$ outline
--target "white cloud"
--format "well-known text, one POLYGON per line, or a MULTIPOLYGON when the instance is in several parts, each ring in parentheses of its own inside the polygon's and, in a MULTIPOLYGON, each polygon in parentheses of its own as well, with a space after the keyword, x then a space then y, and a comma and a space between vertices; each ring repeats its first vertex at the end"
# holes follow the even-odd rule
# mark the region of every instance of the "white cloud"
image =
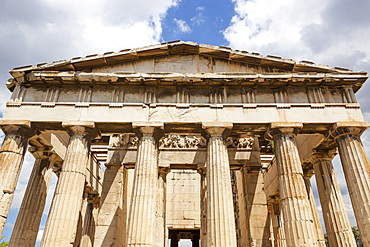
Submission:
MULTIPOLYGON (((236 12, 229 26, 224 32, 224 36, 229 42, 231 47, 235 49, 247 50, 253 52, 258 52, 264 55, 271 54, 293 59, 297 61, 304 60, 310 60, 320 64, 326 64, 333 66, 345 67, 357 71, 370 71, 370 47, 368 43, 370 36, 370 18, 367 14, 370 10, 370 2, 357 0, 329 0, 325 1, 317 0, 304 1, 294 0, 233 0, 236 12)), ((333 162, 345 205, 352 226, 357 224, 355 219, 339 156, 333 162)), ((365 119, 370 121, 370 86, 368 81, 356 96, 361 104, 365 119)), ((370 132, 364 132, 363 139, 368 154, 370 154, 370 132)), ((318 206, 320 208, 316 185, 313 188, 318 206)))
POLYGON ((36 243, 40 243, 41 242, 44 230, 45 229, 39 229, 38 233, 37 234, 36 243))
POLYGON ((176 24, 179 30, 184 33, 190 33, 192 31, 190 27, 186 22, 185 20, 181 20, 181 19, 174 18, 173 20, 176 24))
POLYGON ((366 42, 370 37, 370 28, 368 24, 370 19, 365 12, 370 10, 370 3, 363 1, 341 0, 337 1, 331 0, 326 1, 314 0, 307 1, 289 0, 274 1, 268 0, 249 1, 245 0, 234 0, 236 13, 233 17, 230 25, 224 32, 224 37, 230 42, 230 46, 234 48, 259 52, 266 55, 270 54, 279 55, 297 60, 314 60, 320 63, 326 63, 332 66, 343 66, 360 70, 370 67, 367 63, 370 61, 370 48, 366 42))
POLYGON ((71 58, 77 56, 82 56, 94 53, 101 53, 154 44, 161 42, 161 36, 162 30, 161 21, 165 16, 168 9, 177 5, 180 0, 160 0, 156 1, 146 0, 131 1, 127 0, 111 0, 108 5, 104 0, 15 0, 13 1, 0 1, 0 34, 0 83, 0 112, 5 110, 5 101, 10 98, 10 94, 4 85, 6 80, 11 76, 6 71, 18 66, 71 58))
POLYGON ((198 6, 196 9, 196 14, 197 12, 196 16, 195 16, 191 18, 191 23, 194 25, 198 25, 198 26, 204 23, 206 18, 204 14, 205 9, 206 8, 202 6, 198 6))

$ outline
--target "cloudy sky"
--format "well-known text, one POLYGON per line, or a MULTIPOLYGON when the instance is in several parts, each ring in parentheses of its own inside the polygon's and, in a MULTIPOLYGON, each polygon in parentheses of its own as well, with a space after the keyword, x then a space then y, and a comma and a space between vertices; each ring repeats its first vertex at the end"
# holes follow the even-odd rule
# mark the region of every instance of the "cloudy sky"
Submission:
MULTIPOLYGON (((258 52, 264 55, 275 55, 296 60, 310 60, 316 63, 348 68, 357 71, 370 71, 370 1, 366 0, 257 0, 251 1, 241 0, 111 0, 0 0, 0 118, 10 95, 4 84, 10 76, 7 71, 17 66, 47 62, 92 54, 144 46, 174 40, 194 41, 200 43, 228 46, 235 49, 258 52)), ((32 165, 33 159, 28 154, 22 171, 9 218, 3 235, 9 238, 32 165)), ((370 85, 365 85, 357 94, 366 120, 370 121, 370 85)), ((334 162, 338 177, 352 224, 356 226, 338 157, 334 162)), ((365 133, 362 138, 369 154, 370 150, 370 133, 365 133)), ((45 216, 41 225, 41 233, 45 223, 45 216)), ((314 189, 317 197, 315 184, 312 180, 314 189)))

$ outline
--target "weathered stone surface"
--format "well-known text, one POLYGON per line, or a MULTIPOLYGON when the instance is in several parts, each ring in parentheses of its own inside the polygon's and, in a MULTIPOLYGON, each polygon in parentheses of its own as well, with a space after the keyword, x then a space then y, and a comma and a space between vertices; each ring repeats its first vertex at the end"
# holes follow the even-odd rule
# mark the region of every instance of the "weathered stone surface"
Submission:
POLYGON ((228 247, 237 247, 233 206, 233 200, 230 175, 229 165, 225 140, 223 136, 225 129, 233 126, 230 124, 216 124, 213 126, 210 124, 203 124, 206 131, 209 136, 207 148, 207 176, 207 210, 206 214, 207 224, 207 246, 228 247))
POLYGON ((127 232, 126 246, 154 246, 155 229, 156 193, 157 189, 158 169, 157 158, 158 160, 158 145, 154 137, 155 128, 151 125, 139 126, 138 127, 142 135, 139 140, 137 160, 135 167, 134 184, 130 210, 129 212, 127 232))
POLYGON ((370 245, 370 178, 370 164, 359 136, 362 131, 369 126, 361 123, 361 125, 356 127, 355 123, 348 123, 351 125, 343 124, 337 124, 335 131, 331 134, 335 137, 339 152, 351 200, 359 229, 364 246, 370 245))
POLYGON ((304 170, 303 172, 303 176, 307 193, 313 218, 314 222, 314 229, 317 242, 317 246, 324 247, 326 246, 324 236, 319 217, 314 196, 312 189, 310 180, 313 174, 313 170, 304 170))
MULTIPOLYGON (((284 238, 287 246, 308 246, 323 245, 308 178, 303 184, 302 169, 311 170, 310 162, 313 148, 330 149, 337 148, 332 136, 349 141, 336 141, 342 148, 342 160, 350 186, 350 192, 363 240, 368 241, 369 214, 366 185, 370 169, 361 146, 351 134, 345 138, 340 131, 351 124, 362 130, 367 127, 355 95, 367 78, 366 73, 279 58, 189 42, 176 41, 142 48, 126 50, 81 58, 13 69, 7 86, 13 93, 0 123, 4 129, 22 125, 24 130, 35 128, 38 135, 28 140, 31 146, 47 147, 61 157, 65 164, 56 163, 52 169, 60 178, 43 240, 54 238, 47 246, 165 246, 171 232, 172 246, 180 239, 193 238, 195 247, 200 237, 204 246, 261 246, 283 245, 284 238), (91 140, 91 154, 86 168, 84 159, 73 159, 71 152, 81 154, 86 146, 83 140, 68 144, 68 135, 63 128, 82 124, 89 130, 94 128, 94 122, 102 134, 91 140), (98 216, 87 200, 89 194, 97 196, 101 202, 98 216), (276 201, 269 214, 266 199, 276 201), (142 137, 143 132, 154 129, 151 137, 142 137), (168 176, 158 172, 158 167, 170 172, 168 176), (299 136, 290 133, 298 128, 302 129, 299 136), (213 132, 222 130, 226 130, 222 136, 213 132), (330 135, 334 125, 337 129, 330 135)), ((4 225, 19 171, 28 135, 21 131, 14 138, 8 132, 0 156, 0 188, 4 196, 0 198, 0 224, 4 225)), ((20 213, 26 218, 32 215, 20 213)))
POLYGON ((26 150, 29 137, 34 134, 35 130, 31 129, 31 123, 28 121, 7 121, 1 120, 0 125, 5 134, 6 134, 0 149, 0 234, 3 231, 13 198, 15 189, 23 162, 24 157, 26 150))
POLYGON ((285 124, 272 124, 270 133, 273 137, 275 149, 276 161, 278 169, 280 198, 283 215, 287 246, 317 246, 317 239, 315 236, 312 212, 311 209, 303 177, 303 172, 295 140, 295 131, 303 126, 301 124, 291 123, 285 124))
POLYGON ((320 198, 326 230, 330 246, 357 246, 353 235, 351 226, 346 212, 344 203, 336 177, 334 169, 331 162, 332 158, 328 150, 324 150, 320 153, 315 154, 313 167, 315 171, 315 177, 320 198))
POLYGON ((12 234, 9 244, 9 246, 20 246, 31 247, 35 245, 41 219, 44 209, 48 190, 52 173, 52 168, 55 161, 59 158, 55 154, 51 154, 46 150, 42 149, 38 149, 31 147, 31 151, 36 159, 33 168, 27 187, 12 234), (44 151, 47 155, 44 155, 44 151))
POLYGON ((43 237, 40 245, 44 247, 48 246, 59 247, 73 246, 75 241, 78 219, 81 209, 83 192, 85 183, 86 168, 89 157, 91 137, 87 132, 85 126, 74 125, 68 128, 72 135, 71 136, 66 154, 66 157, 56 187, 53 200, 45 228, 43 237))

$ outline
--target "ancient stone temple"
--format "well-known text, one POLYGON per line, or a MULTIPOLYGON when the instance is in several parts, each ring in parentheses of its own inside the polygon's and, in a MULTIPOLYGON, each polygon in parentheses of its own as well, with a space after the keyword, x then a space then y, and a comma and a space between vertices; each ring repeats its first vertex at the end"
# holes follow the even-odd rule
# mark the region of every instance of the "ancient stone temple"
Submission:
POLYGON ((193 246, 211 247, 280 246, 325 246, 323 234, 310 183, 311 175, 316 177, 328 239, 330 246, 356 246, 332 163, 333 157, 339 153, 358 226, 364 246, 370 246, 370 167, 360 137, 370 124, 365 122, 355 95, 368 77, 367 73, 319 65, 306 61, 296 62, 286 59, 190 42, 177 41, 141 48, 75 58, 69 60, 16 68, 10 71, 12 78, 6 83, 12 95, 0 124, 5 136, 0 152, 0 226, 2 231, 7 218, 25 153, 27 149, 35 156, 35 162, 12 235, 9 246, 34 246, 52 173, 59 177, 41 243, 41 247, 92 246, 96 247, 119 246, 141 246, 151 247, 178 246, 180 239, 190 239, 193 246))

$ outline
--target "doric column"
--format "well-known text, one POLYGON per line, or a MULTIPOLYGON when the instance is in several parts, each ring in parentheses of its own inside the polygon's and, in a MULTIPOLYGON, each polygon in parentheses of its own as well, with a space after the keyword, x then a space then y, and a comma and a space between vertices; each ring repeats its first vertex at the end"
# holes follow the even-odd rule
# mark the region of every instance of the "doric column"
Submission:
POLYGON ((299 129, 302 128, 302 124, 296 123, 272 123, 268 134, 273 137, 277 167, 278 171, 278 176, 281 205, 283 214, 285 234, 287 246, 316 246, 317 242, 314 230, 313 218, 303 177, 303 172, 295 138, 296 135, 299 129))
POLYGON ((207 230, 207 220, 206 215, 207 203, 207 199, 206 172, 206 168, 203 163, 202 167, 198 165, 197 171, 200 175, 201 180, 200 189, 200 198, 201 204, 200 202, 201 208, 201 217, 200 222, 201 220, 200 238, 202 245, 202 247, 206 247, 207 241, 206 243, 207 234, 206 236, 207 230))
POLYGON ((317 246, 321 247, 325 247, 325 240, 323 232, 318 213, 312 189, 310 180, 313 175, 313 170, 311 169, 309 170, 304 170, 303 176, 308 197, 310 204, 311 211, 313 216, 314 224, 314 228, 315 234, 317 241, 317 246))
POLYGON ((370 164, 360 138, 361 133, 368 127, 368 123, 356 123, 353 122, 349 123, 337 123, 333 132, 332 135, 335 139, 337 144, 349 192, 361 237, 364 246, 370 246, 370 164))
POLYGON ((41 243, 41 247, 61 247, 74 246, 76 239, 77 226, 83 199, 83 195, 85 183, 86 168, 90 153, 91 137, 96 134, 93 122, 76 122, 72 123, 63 123, 63 127, 67 128, 68 132, 71 136, 69 142, 62 168, 57 184, 48 218, 41 243))
POLYGON ((28 142, 28 138, 32 136, 35 132, 31 127, 30 121, 17 121, 1 120, 0 123, 1 128, 5 134, 5 137, 2 145, 0 149, 0 236, 3 231, 13 198, 19 175, 22 165, 28 142))
POLYGON ((131 199, 131 204, 129 213, 126 246, 144 246, 151 247, 154 245, 155 235, 157 233, 155 229, 156 205, 156 198, 158 174, 158 144, 156 139, 154 136, 156 128, 160 128, 164 124, 154 123, 133 123, 133 127, 137 129, 137 134, 140 138, 137 151, 137 157, 135 167, 133 191, 131 199))
POLYGON ((55 154, 51 154, 45 147, 30 147, 29 150, 35 158, 35 161, 23 199, 15 225, 13 229, 9 244, 9 247, 13 246, 15 247, 20 246, 29 247, 33 247, 36 242, 39 226, 44 209, 52 172, 53 164, 60 158, 55 154))
POLYGON ((231 123, 213 123, 209 124, 203 123, 203 127, 209 136, 207 146, 207 161, 206 165, 207 173, 207 218, 207 247, 236 247, 237 245, 234 214, 233 205, 233 200, 231 180, 228 154, 224 136, 225 130, 233 128, 231 123))
POLYGON ((357 247, 348 217, 346 212, 344 203, 331 161, 335 154, 335 152, 323 151, 314 155, 313 160, 313 164, 315 175, 317 185, 324 218, 325 225, 329 243, 331 247, 349 246, 357 247))
POLYGON ((87 203, 85 211, 85 215, 83 221, 81 241, 80 247, 92 247, 94 243, 95 225, 96 225, 97 217, 97 212, 99 204, 99 198, 97 194, 88 194, 87 197, 87 203))
POLYGON ((268 201, 268 205, 271 217, 273 230, 274 240, 274 246, 277 247, 287 247, 286 242, 284 229, 283 225, 283 221, 280 208, 279 202, 279 198, 275 198, 273 199, 269 199, 268 201))
POLYGON ((158 187, 157 196, 156 207, 157 205, 156 214, 156 228, 155 241, 154 246, 157 247, 161 247, 166 246, 167 241, 168 239, 166 225, 166 179, 167 175, 170 171, 170 167, 159 167, 158 172, 159 172, 158 177, 158 187))
POLYGON ((121 228, 126 228, 126 223, 123 219, 127 218, 124 214, 123 204, 124 202, 123 195, 126 188, 126 169, 120 164, 106 164, 105 168, 100 205, 95 233, 94 243, 94 247, 117 246, 124 246, 125 237, 121 228))

